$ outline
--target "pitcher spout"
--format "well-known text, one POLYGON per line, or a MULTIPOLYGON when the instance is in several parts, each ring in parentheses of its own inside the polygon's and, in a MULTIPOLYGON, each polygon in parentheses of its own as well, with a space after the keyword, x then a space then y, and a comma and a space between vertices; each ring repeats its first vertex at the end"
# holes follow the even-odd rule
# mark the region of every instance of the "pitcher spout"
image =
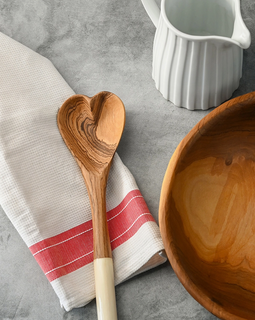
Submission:
POLYGON ((242 18, 240 10, 240 6, 237 11, 236 9, 236 18, 234 24, 233 33, 231 39, 237 43, 241 48, 246 49, 250 46, 251 42, 251 36, 249 31, 245 24, 242 18))

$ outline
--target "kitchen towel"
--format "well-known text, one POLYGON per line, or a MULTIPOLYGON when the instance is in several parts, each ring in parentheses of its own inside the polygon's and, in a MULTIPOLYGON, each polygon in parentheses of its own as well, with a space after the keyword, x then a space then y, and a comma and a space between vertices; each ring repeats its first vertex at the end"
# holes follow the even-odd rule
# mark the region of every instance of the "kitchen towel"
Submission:
MULTIPOLYGON (((63 141, 58 129, 56 119, 58 110, 65 100, 75 94, 49 60, 0 32, 0 178, 0 204, 28 247, 47 277, 60 300, 61 305, 68 311, 73 308, 83 306, 95 297, 93 266, 92 222, 89 199, 80 169, 63 141)), ((156 266, 166 261, 164 254, 162 254, 163 246, 158 226, 149 211, 132 175, 116 153, 110 172, 107 187, 107 213, 115 271, 115 280, 117 284, 138 273, 156 266)))

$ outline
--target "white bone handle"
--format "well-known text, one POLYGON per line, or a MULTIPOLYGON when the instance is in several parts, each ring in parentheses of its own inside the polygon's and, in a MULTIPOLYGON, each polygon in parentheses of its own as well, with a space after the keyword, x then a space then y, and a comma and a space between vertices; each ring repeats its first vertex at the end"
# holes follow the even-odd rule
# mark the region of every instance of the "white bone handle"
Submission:
POLYGON ((117 320, 117 314, 115 293, 114 276, 113 263, 112 258, 98 258, 94 260, 95 285, 96 294, 97 312, 98 320, 117 320))

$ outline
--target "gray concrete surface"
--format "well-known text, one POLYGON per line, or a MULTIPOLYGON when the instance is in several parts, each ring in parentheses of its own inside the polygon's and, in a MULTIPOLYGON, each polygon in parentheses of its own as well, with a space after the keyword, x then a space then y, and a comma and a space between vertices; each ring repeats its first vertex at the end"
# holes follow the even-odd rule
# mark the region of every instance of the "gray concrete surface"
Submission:
MULTIPOLYGON (((151 75, 152 46, 155 30, 142 5, 140 0, 24 0, 0 0, 0 31, 50 59, 72 88, 78 93, 91 96, 102 90, 112 91, 122 99, 126 107, 127 118, 123 138, 117 152, 133 174, 155 219, 158 220, 158 205, 162 180, 169 160, 178 144, 194 125, 210 111, 190 111, 179 108, 164 100, 155 87, 151 75)), ((0 320, 20 319, 39 320, 67 320, 96 319, 95 300, 83 308, 73 310, 67 313, 60 308, 58 299, 40 268, 2 210, 0 210, 0 320)), ((207 320, 218 319, 193 300, 180 283, 168 262, 160 267, 138 276, 116 287, 119 320, 140 319, 207 320)), ((255 0, 241 0, 242 14, 252 36, 252 45, 244 54, 243 76, 239 88, 233 95, 237 96, 255 90, 255 0)))

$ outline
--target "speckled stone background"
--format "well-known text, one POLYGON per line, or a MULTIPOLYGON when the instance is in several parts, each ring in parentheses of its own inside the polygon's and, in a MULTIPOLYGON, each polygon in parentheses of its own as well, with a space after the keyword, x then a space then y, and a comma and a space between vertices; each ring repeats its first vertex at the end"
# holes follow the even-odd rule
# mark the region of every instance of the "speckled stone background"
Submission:
MULTIPOLYGON (((50 59, 75 92, 91 96, 102 90, 112 91, 122 99, 126 107, 126 126, 118 151, 123 161, 133 174, 142 193, 154 217, 158 221, 158 207, 162 180, 169 160, 178 144, 194 125, 210 111, 189 111, 175 106, 164 99, 155 87, 151 75, 152 48, 155 29, 139 0, 5 0, 0 0, 0 31, 50 59)), ((61 309, 58 299, 39 266, 2 210, 0 208, 0 320, 22 319, 37 320, 85 320, 97 319, 95 301, 83 308, 73 310, 68 313, 61 309)), ((204 320, 218 319, 193 300, 180 283, 168 262, 164 265, 134 278, 116 287, 118 314, 120 320, 138 319, 204 320)), ((243 76, 239 88, 233 95, 237 96, 255 90, 255 0, 241 0, 242 15, 252 35, 252 46, 244 54, 243 76)))

